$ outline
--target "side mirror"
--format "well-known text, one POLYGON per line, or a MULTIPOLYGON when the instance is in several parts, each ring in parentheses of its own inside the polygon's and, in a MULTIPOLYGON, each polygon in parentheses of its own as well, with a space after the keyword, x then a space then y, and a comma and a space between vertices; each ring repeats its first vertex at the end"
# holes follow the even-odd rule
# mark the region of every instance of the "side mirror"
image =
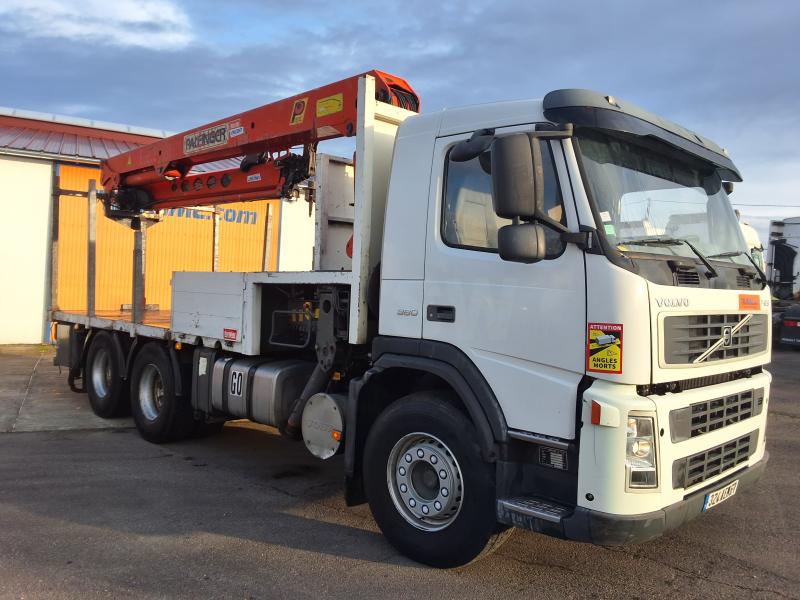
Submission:
POLYGON ((524 220, 531 220, 544 214, 543 171, 539 140, 526 134, 514 134, 509 136, 495 138, 491 145, 492 196, 494 212, 502 218, 520 218, 524 220))
POLYGON ((734 188, 734 183, 729 181, 723 181, 722 184, 723 190, 724 190, 726 194, 730 196, 733 192, 734 188))
POLYGON ((500 258, 507 261, 525 263, 529 264, 538 262, 544 259, 546 254, 546 240, 543 226, 535 223, 525 223, 513 225, 506 225, 498 230, 498 249, 500 258))

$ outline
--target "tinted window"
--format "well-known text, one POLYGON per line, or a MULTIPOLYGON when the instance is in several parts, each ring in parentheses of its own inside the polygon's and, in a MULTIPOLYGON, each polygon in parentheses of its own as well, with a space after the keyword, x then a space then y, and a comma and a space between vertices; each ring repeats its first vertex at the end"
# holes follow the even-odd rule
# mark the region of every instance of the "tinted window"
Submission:
MULTIPOLYGON (((482 161, 477 158, 467 162, 453 162, 447 157, 444 208, 442 226, 442 233, 444 241, 451 246, 488 251, 497 251, 497 233, 500 227, 511 224, 511 220, 498 217, 493 210, 491 195, 491 175, 481 165, 482 161)), ((555 168, 549 143, 540 140, 543 161, 545 201, 545 209, 551 218, 566 225, 562 196, 555 173, 555 168)), ((547 257, 559 256, 564 247, 557 232, 545 227, 547 238, 547 257)), ((486 156, 483 162, 486 166, 490 162, 486 156)))

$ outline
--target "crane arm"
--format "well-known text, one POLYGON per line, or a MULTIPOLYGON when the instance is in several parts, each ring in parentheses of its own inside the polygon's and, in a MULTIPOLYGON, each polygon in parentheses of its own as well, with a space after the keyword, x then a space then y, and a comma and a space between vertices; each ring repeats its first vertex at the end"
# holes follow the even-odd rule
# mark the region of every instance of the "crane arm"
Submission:
POLYGON ((106 212, 110 216, 130 217, 144 210, 157 210, 170 207, 193 206, 285 196, 292 186, 308 178, 313 169, 316 146, 319 141, 356 135, 358 78, 368 75, 376 79, 376 100, 418 112, 420 99, 405 80, 379 71, 373 70, 192 129, 132 150, 103 161, 101 179, 106 195, 106 212), (238 168, 195 174, 190 173, 197 165, 244 156, 238 168), (291 149, 300 146, 305 149, 302 155, 292 153, 291 149))

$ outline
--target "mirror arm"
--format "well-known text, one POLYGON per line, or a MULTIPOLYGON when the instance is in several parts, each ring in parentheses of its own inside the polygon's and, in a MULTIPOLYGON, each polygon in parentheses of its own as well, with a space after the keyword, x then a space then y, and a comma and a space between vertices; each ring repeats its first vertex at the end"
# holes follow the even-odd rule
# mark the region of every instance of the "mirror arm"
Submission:
POLYGON ((495 133, 495 129, 491 128, 475 130, 469 139, 458 142, 450 151, 450 159, 454 162, 466 162, 481 155, 484 152, 489 149, 494 138, 495 133))
POLYGON ((565 243, 575 243, 581 250, 596 254, 600 251, 598 238, 595 229, 585 225, 580 225, 580 232, 562 231, 560 238, 565 243))
POLYGON ((560 222, 555 220, 551 218, 545 214, 540 214, 535 217, 534 221, 546 226, 562 234, 565 233, 569 233, 568 228, 560 222))

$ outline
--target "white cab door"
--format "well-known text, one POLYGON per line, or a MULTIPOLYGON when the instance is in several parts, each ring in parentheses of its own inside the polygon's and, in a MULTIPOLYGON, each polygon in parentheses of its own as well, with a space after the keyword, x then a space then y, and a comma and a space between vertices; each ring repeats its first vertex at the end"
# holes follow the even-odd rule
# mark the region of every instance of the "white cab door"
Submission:
MULTIPOLYGON (((577 386, 584 372, 585 308, 585 270, 583 253, 573 244, 564 245, 560 254, 557 236, 553 233, 552 258, 532 265, 502 261, 496 251, 498 227, 510 222, 496 217, 491 207, 490 176, 481 169, 478 160, 459 164, 448 161, 448 150, 468 134, 437 139, 430 191, 424 293, 423 338, 450 343, 465 352, 479 369, 498 398, 509 427, 569 439, 574 437, 577 386)), ((562 220, 570 230, 578 231, 576 214, 560 142, 543 142, 543 157, 553 159, 546 187, 550 217, 562 220), (563 200, 559 208, 558 193, 563 200)), ((498 135, 532 129, 533 125, 496 130, 498 135)))

